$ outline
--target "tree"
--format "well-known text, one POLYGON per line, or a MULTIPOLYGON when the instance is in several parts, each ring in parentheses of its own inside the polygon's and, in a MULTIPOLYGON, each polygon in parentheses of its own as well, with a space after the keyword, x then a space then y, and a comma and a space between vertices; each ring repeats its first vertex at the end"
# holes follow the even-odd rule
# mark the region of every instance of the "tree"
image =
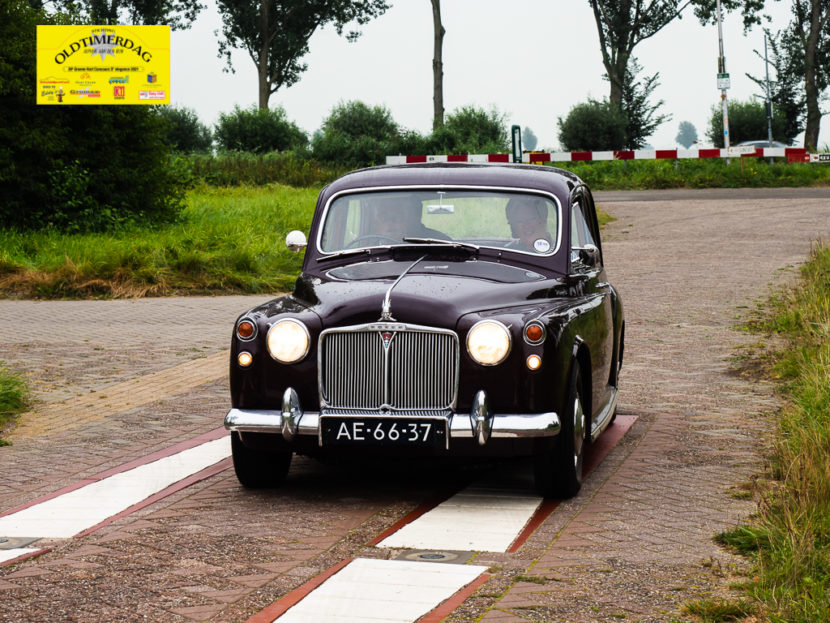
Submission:
POLYGON ((170 164, 170 153, 165 141, 162 119, 150 107, 138 106, 35 106, 35 28, 37 24, 53 24, 60 19, 32 9, 26 0, 0 0, 0 77, 0 216, 0 226, 20 228, 54 228, 66 231, 106 231, 129 223, 156 224, 176 219, 182 204, 182 189, 170 164))
MULTIPOLYGON (((622 106, 623 93, 628 65, 637 44, 653 36, 681 14, 690 5, 694 6, 695 13, 702 23, 712 20, 715 16, 715 0, 588 0, 593 10, 598 33, 602 60, 610 86, 609 101, 622 106)), ((758 12, 763 6, 764 0, 723 0, 722 5, 727 10, 732 10, 740 7, 743 11, 745 28, 759 21, 758 12)))
POLYGON ((307 135, 295 124, 287 119, 284 109, 260 109, 254 106, 244 110, 237 106, 232 113, 221 113, 215 131, 215 137, 220 149, 235 151, 246 151, 256 153, 265 153, 274 151, 299 150, 306 148, 308 141, 307 135))
MULTIPOLYGON (((219 44, 219 56, 226 59, 228 70, 232 71, 231 54, 233 49, 245 49, 258 69, 258 102, 261 109, 267 108, 270 96, 281 88, 294 85, 308 66, 299 60, 308 52, 309 40, 316 30, 330 23, 334 25, 338 34, 342 35, 345 27, 352 22, 362 25, 386 11, 389 6, 385 0, 265 0, 254 2, 247 0, 216 0, 222 19, 222 34, 224 38, 219 44)), ((358 31, 349 31, 345 37, 351 42, 360 36, 358 31)))
POLYGON ((426 149, 431 153, 455 154, 464 153, 502 153, 510 151, 510 142, 505 117, 494 108, 487 110, 466 105, 447 116, 443 126, 435 130, 426 140, 426 149))
POLYGON ((354 167, 381 164, 387 155, 398 151, 399 129, 388 109, 381 106, 370 107, 359 100, 337 104, 323 123, 321 131, 315 135, 312 141, 312 152, 315 158, 323 162, 334 162, 354 167))
MULTIPOLYGON (((767 117, 765 107, 762 103, 755 101, 729 101, 729 127, 732 145, 743 141, 759 139, 765 139, 767 135, 767 117)), ((707 136, 715 146, 720 148, 724 147, 722 110, 720 104, 716 104, 711 107, 710 125, 707 136)), ((789 141, 784 133, 785 124, 783 115, 778 114, 774 106, 772 124, 773 140, 784 142, 789 141)))
POLYGON ((698 140, 698 136, 697 131, 694 125, 688 121, 683 121, 679 123, 678 133, 675 139, 678 143, 687 149, 698 140))
POLYGON ((179 108, 171 106, 160 106, 157 111, 165 123, 166 129, 165 133, 167 144, 175 151, 183 153, 205 153, 210 151, 213 141, 211 130, 200 121, 195 111, 188 108, 179 108))
POLYGON ((803 87, 806 110, 804 134, 804 148, 814 152, 818 143, 822 113, 820 107, 820 99, 830 83, 830 0, 792 0, 792 20, 788 26, 781 34, 780 44, 783 49, 786 68, 799 77, 803 87))
POLYGON ((440 9, 440 0, 431 0, 433 17, 434 39, 433 74, 433 131, 443 125, 444 117, 443 94, 443 68, 442 51, 443 39, 446 32, 442 24, 440 9))
MULTIPOLYGON (((769 30, 765 30, 771 54, 771 63, 774 69, 775 79, 770 81, 770 97, 775 107, 775 111, 783 117, 785 142, 790 145, 795 138, 804 128, 803 122, 805 103, 805 97, 803 83, 802 57, 789 54, 797 50, 787 48, 783 43, 784 37, 782 33, 773 36, 769 30)), ((747 73, 746 75, 760 87, 765 99, 766 93, 766 79, 757 78, 747 73)))
MULTIPOLYGON (((120 23, 154 25, 169 24, 173 30, 188 28, 204 7, 198 0, 54 0, 53 4, 60 10, 76 16, 83 22, 95 24, 116 24, 120 23)), ((41 0, 30 0, 31 5, 44 4, 41 0)))
POLYGON ((635 58, 631 58, 626 73, 623 86, 621 108, 627 120, 625 146, 630 149, 642 149, 646 143, 646 138, 652 135, 659 125, 670 119, 671 115, 656 113, 664 103, 663 99, 652 105, 647 101, 658 85, 659 72, 640 81, 635 77, 642 70, 635 58))
POLYGON ((523 148, 526 150, 531 151, 535 150, 538 144, 538 139, 530 127, 525 127, 522 131, 522 136, 523 148))
POLYGON ((565 150, 573 151, 616 150, 621 149, 625 145, 628 120, 620 107, 608 100, 600 101, 590 99, 586 102, 575 105, 564 119, 560 117, 558 121, 560 143, 565 150))

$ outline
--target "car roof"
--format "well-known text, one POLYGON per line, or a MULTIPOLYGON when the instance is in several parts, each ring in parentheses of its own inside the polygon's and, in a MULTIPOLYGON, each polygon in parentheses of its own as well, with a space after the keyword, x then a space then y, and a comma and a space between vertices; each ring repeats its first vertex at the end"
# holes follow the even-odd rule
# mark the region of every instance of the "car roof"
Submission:
POLYGON ((555 194, 565 203, 572 189, 582 184, 580 178, 571 172, 548 166, 513 164, 435 163, 420 163, 422 164, 389 165, 356 170, 337 179, 324 189, 321 198, 325 202, 333 195, 344 191, 368 188, 408 186, 454 186, 501 187, 544 191, 555 194))

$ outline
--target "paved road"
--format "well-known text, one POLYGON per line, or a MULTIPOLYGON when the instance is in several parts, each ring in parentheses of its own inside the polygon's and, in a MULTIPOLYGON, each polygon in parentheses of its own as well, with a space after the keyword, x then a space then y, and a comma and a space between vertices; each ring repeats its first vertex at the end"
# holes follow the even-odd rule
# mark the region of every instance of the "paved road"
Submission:
MULTIPOLYGON (((598 202, 617 218, 606 233, 605 253, 611 276, 624 296, 628 325, 621 412, 638 418, 624 439, 592 474, 578 497, 561 505, 515 554, 476 554, 471 562, 491 567, 492 577, 451 615, 450 621, 555 621, 668 621, 686 600, 728 593, 729 576, 744 563, 716 547, 710 536, 746 518, 755 505, 738 494, 743 484, 760 469, 759 444, 777 404, 771 388, 734 375, 731 360, 760 338, 735 330, 736 321, 774 286, 792 279, 812 240, 830 231, 830 192, 811 196, 783 189, 747 195, 742 191, 687 196, 598 194, 598 202)), ((82 538, 47 543, 54 551, 0 571, 0 621, 242 621, 324 570, 351 556, 386 558, 400 553, 366 544, 446 484, 460 484, 485 473, 422 464, 417 470, 385 465, 384 475, 357 466, 345 469, 299 459, 284 490, 260 493, 242 491, 228 470, 82 538)), ((0 358, 28 375, 40 403, 11 436, 14 446, 0 449, 0 513, 102 471, 216 428, 229 404, 222 360, 234 318, 262 296, 121 301, 59 302, 0 301, 0 358)))

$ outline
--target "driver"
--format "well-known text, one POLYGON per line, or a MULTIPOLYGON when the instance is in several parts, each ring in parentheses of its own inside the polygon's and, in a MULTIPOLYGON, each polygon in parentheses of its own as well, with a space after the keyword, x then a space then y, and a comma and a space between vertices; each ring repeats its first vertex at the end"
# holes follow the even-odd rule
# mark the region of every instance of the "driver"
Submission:
POLYGON ((547 228, 548 206, 546 200, 541 197, 523 196, 525 197, 514 197, 509 200, 506 207, 506 217, 511 229, 512 235, 516 240, 510 242, 506 247, 514 249, 538 253, 548 253, 553 247, 553 241, 547 228))

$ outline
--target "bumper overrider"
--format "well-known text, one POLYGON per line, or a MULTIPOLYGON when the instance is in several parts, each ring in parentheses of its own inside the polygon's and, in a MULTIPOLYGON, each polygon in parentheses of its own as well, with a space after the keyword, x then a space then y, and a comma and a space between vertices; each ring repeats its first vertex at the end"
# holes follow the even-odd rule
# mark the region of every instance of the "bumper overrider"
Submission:
MULTIPOLYGON (((561 425, 558 415, 554 412, 523 414, 494 414, 489 407, 486 393, 480 390, 475 396, 470 413, 461 413, 446 411, 429 414, 420 411, 418 417, 430 417, 446 421, 447 445, 451 439, 474 439, 479 446, 485 446, 490 439, 523 439, 553 437, 559 433, 561 425)), ((322 421, 327 415, 381 418, 395 418, 407 415, 406 411, 385 412, 369 411, 351 411, 348 415, 340 411, 307 412, 302 409, 296 391, 289 387, 283 394, 282 410, 239 409, 231 408, 224 420, 225 429, 246 433, 269 433, 282 435, 286 442, 292 442, 297 435, 317 437, 318 443, 322 445, 322 421)))

